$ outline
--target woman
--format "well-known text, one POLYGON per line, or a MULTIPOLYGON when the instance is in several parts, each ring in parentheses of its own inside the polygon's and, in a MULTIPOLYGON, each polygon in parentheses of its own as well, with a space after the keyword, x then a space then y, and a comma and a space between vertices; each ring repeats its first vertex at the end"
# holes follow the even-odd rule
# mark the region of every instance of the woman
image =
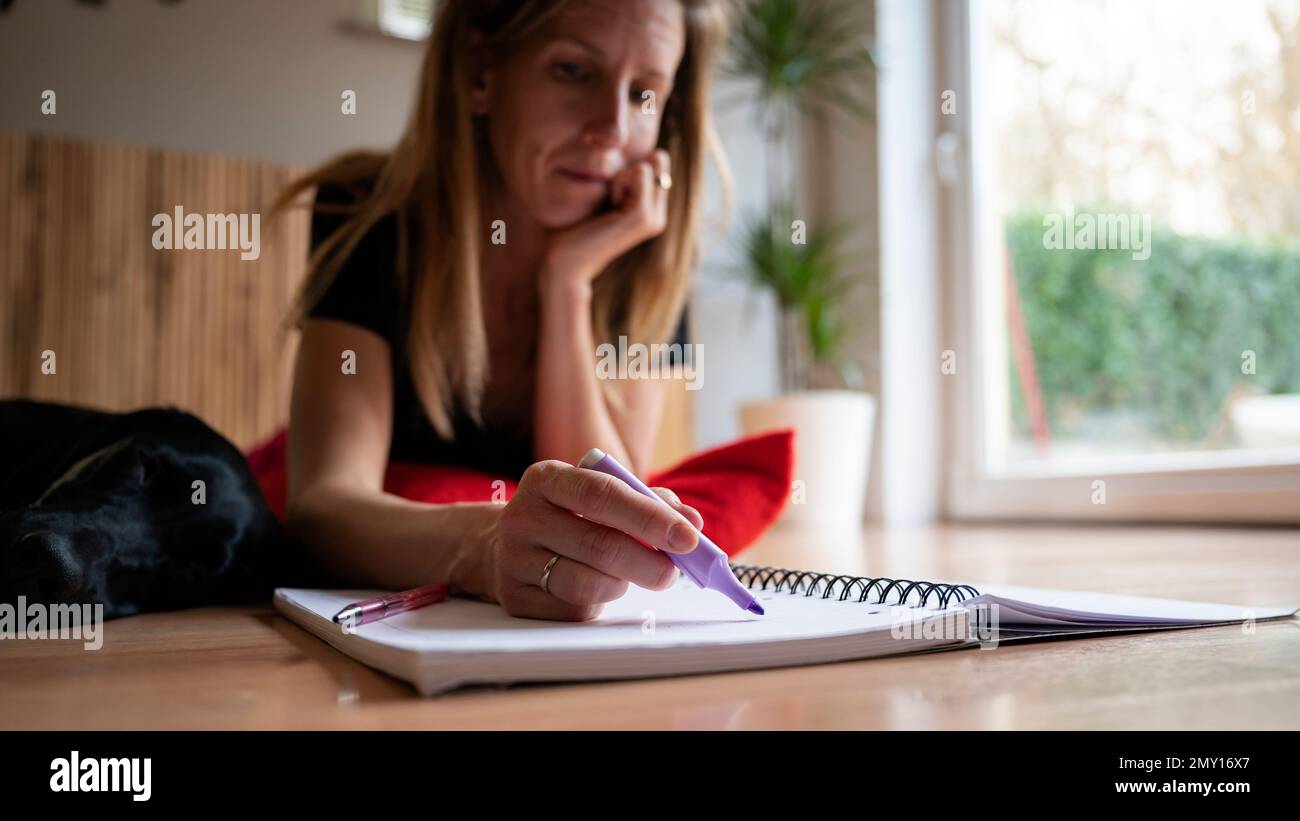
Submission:
POLYGON ((726 177, 707 109, 711 67, 726 38, 722 3, 699 0, 447 0, 432 29, 414 115, 397 147, 386 155, 352 154, 328 164, 291 185, 281 204, 318 185, 313 254, 296 315, 302 331, 291 404, 287 528, 330 573, 351 583, 399 589, 445 581, 454 592, 498 602, 514 616, 564 620, 589 620, 634 584, 657 590, 673 585, 678 571, 668 558, 636 540, 679 553, 695 548, 701 517, 664 488, 655 489, 671 506, 641 496, 614 478, 571 466, 590 447, 600 447, 636 472, 646 469, 665 387, 658 379, 599 381, 595 348, 603 341, 665 341, 681 316, 692 265, 704 153, 711 150, 726 177), (420 504, 383 493, 382 481, 388 460, 449 461, 523 476, 509 504, 420 504))

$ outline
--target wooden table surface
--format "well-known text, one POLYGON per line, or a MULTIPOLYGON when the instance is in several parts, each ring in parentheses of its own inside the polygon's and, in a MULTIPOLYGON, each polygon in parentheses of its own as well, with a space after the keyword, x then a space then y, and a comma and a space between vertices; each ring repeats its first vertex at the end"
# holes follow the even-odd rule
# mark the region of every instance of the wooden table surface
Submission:
MULTIPOLYGON (((0 640, 0 728, 624 728, 647 729, 870 728, 913 729, 1143 728, 1300 729, 1300 618, 1258 623, 1253 633, 1229 626, 1034 643, 796 668, 632 681, 464 689, 435 699, 421 699, 405 684, 353 661, 276 614, 269 606, 202 609, 121 619, 106 624, 102 650, 85 651, 80 641, 0 640)), ((915 578, 941 578, 1082 589, 1264 606, 1300 602, 1300 531, 1280 529, 946 526, 912 530, 873 530, 841 536, 776 529, 739 559, 747 563, 915 578)))

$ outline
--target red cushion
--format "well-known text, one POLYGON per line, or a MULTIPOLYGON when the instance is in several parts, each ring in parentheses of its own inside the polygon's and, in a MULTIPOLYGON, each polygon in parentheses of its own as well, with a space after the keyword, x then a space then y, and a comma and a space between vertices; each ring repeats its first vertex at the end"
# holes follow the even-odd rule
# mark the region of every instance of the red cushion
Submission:
MULTIPOLYGON (((645 479, 648 485, 669 487, 687 504, 699 509, 704 521, 704 532, 732 558, 755 542, 778 517, 787 500, 793 472, 793 430, 781 430, 741 439, 694 455, 645 479)), ((431 503, 508 500, 516 491, 517 481, 461 467, 397 462, 388 465, 383 489, 402 498, 431 503)), ((283 428, 247 454, 248 462, 273 512, 283 521, 287 496, 286 435, 283 428)))

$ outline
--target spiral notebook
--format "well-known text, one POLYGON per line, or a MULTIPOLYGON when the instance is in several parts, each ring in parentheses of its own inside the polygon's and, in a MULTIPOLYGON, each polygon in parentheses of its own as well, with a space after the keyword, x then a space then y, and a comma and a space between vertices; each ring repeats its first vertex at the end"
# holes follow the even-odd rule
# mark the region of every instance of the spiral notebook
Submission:
POLYGON ((649 591, 633 586, 624 597, 606 605, 599 620, 577 623, 513 618, 495 603, 456 598, 345 632, 331 617, 346 604, 377 595, 376 590, 277 589, 273 603, 282 614, 349 656, 414 685, 421 694, 434 695, 469 684, 625 679, 806 665, 980 646, 1032 639, 1125 631, 1180 628, 1288 617, 1298 606, 1261 608, 1037 588, 933 582, 827 574, 781 568, 733 565, 735 575, 756 593, 767 614, 761 617, 741 610, 717 592, 697 588, 684 576, 668 591, 649 591))

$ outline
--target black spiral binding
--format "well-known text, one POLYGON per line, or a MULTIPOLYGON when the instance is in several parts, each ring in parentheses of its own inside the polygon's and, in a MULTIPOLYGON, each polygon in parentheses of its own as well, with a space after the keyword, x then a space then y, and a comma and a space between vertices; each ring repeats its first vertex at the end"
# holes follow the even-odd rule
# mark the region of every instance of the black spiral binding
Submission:
POLYGON ((838 585, 838 601, 848 601, 853 590, 859 590, 857 602, 866 603, 875 590, 879 595, 869 603, 926 608, 933 594, 937 609, 946 609, 950 602, 955 604, 980 595, 978 590, 971 586, 908 580, 832 574, 781 568, 732 564, 731 569, 739 581, 751 589, 785 591, 793 595, 801 592, 809 597, 819 593, 824 600, 836 595, 838 585), (920 600, 910 603, 914 593, 920 600))

